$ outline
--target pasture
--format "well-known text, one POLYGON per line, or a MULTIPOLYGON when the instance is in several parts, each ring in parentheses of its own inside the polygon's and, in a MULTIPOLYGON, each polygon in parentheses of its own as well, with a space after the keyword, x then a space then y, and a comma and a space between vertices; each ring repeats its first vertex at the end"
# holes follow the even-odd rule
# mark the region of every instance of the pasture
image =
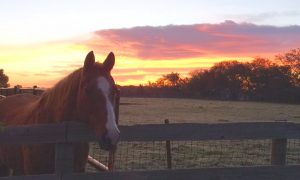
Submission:
MULTIPOLYGON (((165 119, 169 119, 171 123, 220 123, 264 121, 277 122, 288 121, 300 123, 300 105, 268 103, 248 102, 218 101, 186 99, 137 98, 122 98, 121 100, 119 124, 123 125, 144 124, 163 124, 165 119)), ((259 165, 270 165, 272 140, 266 139, 264 140, 229 140, 207 141, 171 141, 172 167, 176 169, 181 168, 222 167, 252 166, 259 165)), ((128 170, 159 169, 167 169, 167 163, 166 142, 119 142, 118 149, 116 154, 115 165, 116 169, 121 171, 128 170)), ((300 144, 299 140, 289 139, 287 147, 287 164, 300 164, 300 144)), ((103 163, 107 163, 107 153, 98 149, 98 144, 92 144, 91 155, 103 163)), ((94 171, 89 166, 89 171, 94 171)))
POLYGON ((268 103, 250 102, 222 101, 187 99, 150 98, 129 98, 121 97, 120 115, 120 119, 119 123, 123 125, 158 123, 163 123, 164 119, 169 119, 171 123, 209 123, 232 122, 251 122, 256 121, 260 122, 263 121, 288 121, 300 123, 300 105, 268 103))

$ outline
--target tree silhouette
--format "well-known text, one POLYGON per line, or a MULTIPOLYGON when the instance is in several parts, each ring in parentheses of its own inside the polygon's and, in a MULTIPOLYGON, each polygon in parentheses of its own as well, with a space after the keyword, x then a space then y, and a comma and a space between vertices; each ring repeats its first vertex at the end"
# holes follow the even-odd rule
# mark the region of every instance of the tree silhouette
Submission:
POLYGON ((293 87, 291 75, 291 71, 290 67, 286 66, 281 66, 275 63, 274 63, 267 59, 260 58, 256 59, 250 63, 251 73, 250 80, 253 86, 253 93, 252 93, 254 100, 260 100, 275 101, 279 99, 283 99, 289 96, 288 91, 292 89, 293 87))
POLYGON ((300 48, 296 48, 298 49, 293 49, 288 52, 284 54, 280 54, 276 56, 276 59, 284 65, 290 67, 292 71, 293 79, 294 82, 296 86, 300 87, 300 48))
POLYGON ((0 88, 5 88, 9 87, 8 80, 9 82, 9 80, 8 76, 4 74, 4 70, 2 69, 0 69, 0 88))
POLYGON ((152 87, 176 87, 176 88, 180 87, 181 84, 184 83, 184 79, 181 78, 179 73, 174 72, 170 72, 172 73, 166 74, 164 75, 155 82, 154 83, 150 82, 148 82, 148 85, 152 87))

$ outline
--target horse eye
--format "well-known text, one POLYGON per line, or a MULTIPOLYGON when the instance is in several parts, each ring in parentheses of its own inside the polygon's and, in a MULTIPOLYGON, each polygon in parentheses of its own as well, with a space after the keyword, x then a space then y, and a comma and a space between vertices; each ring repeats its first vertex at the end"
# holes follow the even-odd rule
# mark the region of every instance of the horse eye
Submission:
POLYGON ((90 101, 94 103, 100 102, 104 102, 105 101, 104 97, 99 90, 98 92, 97 89, 90 88, 86 87, 85 90, 85 92, 90 101))

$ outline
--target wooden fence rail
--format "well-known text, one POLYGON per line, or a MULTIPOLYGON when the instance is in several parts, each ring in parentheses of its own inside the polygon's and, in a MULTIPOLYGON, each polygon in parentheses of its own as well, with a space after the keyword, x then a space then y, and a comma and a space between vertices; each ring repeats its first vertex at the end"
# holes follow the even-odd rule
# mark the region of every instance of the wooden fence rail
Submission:
POLYGON ((95 179, 107 180, 169 180, 167 179, 174 180, 299 180, 300 174, 299 165, 295 165, 293 166, 266 166, 246 167, 222 168, 212 168, 190 169, 168 170, 137 171, 129 172, 111 172, 91 173, 79 174, 73 173, 63 174, 60 178, 56 175, 44 175, 26 176, 22 176, 8 177, 0 178, 2 180, 97 180, 95 179))
MULTIPOLYGON (((237 123, 215 124, 180 123, 172 124, 154 124, 134 125, 128 126, 120 125, 119 128, 122 134, 120 138, 121 141, 164 141, 168 140, 173 141, 196 140, 232 140, 253 139, 257 140, 262 139, 300 139, 300 124, 285 122, 257 122, 253 123, 237 123)), ((25 143, 29 144, 34 143, 64 143, 75 142, 96 141, 94 134, 83 124, 75 122, 64 122, 66 123, 54 124, 28 125, 13 127, 5 127, 0 133, 0 144, 16 144, 25 143)))
POLYGON ((135 172, 111 172, 91 174, 76 174, 72 173, 73 157, 71 142, 95 141, 96 139, 89 129, 83 124, 72 122, 66 122, 59 124, 30 125, 15 127, 6 127, 0 133, 0 145, 7 144, 25 144, 48 143, 56 143, 56 170, 54 175, 10 177, 0 178, 0 180, 32 179, 59 179, 63 180, 70 179, 133 179, 181 179, 185 178, 194 179, 208 179, 229 180, 241 179, 245 180, 252 179, 258 180, 263 179, 280 179, 284 180, 300 178, 300 166, 296 165, 292 166, 285 166, 286 146, 286 139, 300 139, 300 125, 295 123, 281 122, 243 123, 213 124, 155 124, 124 126, 120 126, 120 130, 122 134, 121 141, 163 141, 208 140, 265 139, 274 139, 272 150, 272 162, 271 166, 253 167, 221 168, 206 168, 196 169, 174 170, 141 171, 135 172))
POLYGON ((36 95, 40 95, 45 91, 44 89, 40 89, 36 87, 30 88, 21 88, 15 87, 13 88, 0 88, 0 95, 7 96, 13 95, 16 94, 28 93, 36 95))

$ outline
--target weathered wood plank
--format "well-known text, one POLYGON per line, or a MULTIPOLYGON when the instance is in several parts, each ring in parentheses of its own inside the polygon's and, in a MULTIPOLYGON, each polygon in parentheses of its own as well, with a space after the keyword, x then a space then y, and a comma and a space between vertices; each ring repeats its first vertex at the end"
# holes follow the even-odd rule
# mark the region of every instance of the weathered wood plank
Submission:
POLYGON ((66 125, 63 123, 59 124, 48 124, 34 125, 30 125, 11 127, 6 127, 0 130, 0 144, 27 144, 50 143, 65 142, 66 140, 66 125))
POLYGON ((0 180, 60 180, 60 177, 56 177, 58 176, 51 174, 47 175, 49 174, 46 174, 42 175, 32 175, 28 176, 30 175, 24 176, 16 176, 4 177, 0 177, 0 180))
POLYGON ((72 143, 57 143, 55 147, 55 173, 58 177, 61 176, 66 173, 73 173, 74 169, 74 148, 72 143))
MULTIPOLYGON (((298 124, 282 122, 259 122, 257 123, 243 123, 209 124, 180 123, 176 124, 148 124, 144 125, 122 126, 119 127, 121 132, 121 141, 150 141, 183 140, 229 140, 252 139, 300 139, 300 125, 298 124)), ((0 144, 35 143, 48 143, 69 142, 73 142, 96 141, 94 134, 87 126, 81 123, 67 122, 69 123, 56 124, 34 125, 30 126, 8 127, 0 132, 0 144), (68 126, 68 130, 66 130, 66 126, 68 126)))
MULTIPOLYGON (((292 123, 270 122, 258 123, 239 123, 217 124, 204 124, 184 123, 170 124, 166 125, 160 124, 151 124, 127 126, 119 126, 121 133, 120 141, 155 141, 178 140, 222 140, 245 139, 266 139, 291 138, 300 138, 300 130, 297 126, 292 123)), ((78 141, 95 140, 93 133, 81 124, 72 123, 69 127, 68 141, 78 141)))
MULTIPOLYGON (((167 163, 167 167, 168 169, 172 169, 172 161, 171 148, 171 144, 170 140, 167 140, 166 143, 166 153, 167 163)), ((167 119, 165 119, 165 124, 169 124, 169 120, 167 119)))
POLYGON ((87 125, 81 123, 73 122, 68 124, 68 127, 67 142, 80 142, 93 141, 97 141, 94 134, 87 126, 87 125))
POLYGON ((294 139, 300 139, 300 123, 287 123, 287 125, 286 125, 288 129, 285 135, 285 137, 281 137, 281 138, 294 139))
POLYGON ((126 126, 120 126, 121 136, 121 141, 155 141, 178 140, 224 140, 247 139, 261 139, 300 138, 300 130, 299 126, 292 123, 270 122, 260 122, 258 123, 243 123, 209 124, 192 124, 194 123, 184 124, 180 123, 176 124, 161 125, 157 124, 142 125, 126 126))
POLYGON ((272 165, 279 165, 284 166, 286 163, 287 144, 287 139, 273 139, 272 142, 271 162, 272 165))
POLYGON ((62 178, 65 180, 92 180, 96 179, 117 180, 129 179, 132 180, 179 180, 185 179, 194 180, 299 180, 300 174, 299 170, 300 166, 283 166, 285 167, 277 166, 263 166, 261 167, 248 167, 226 168, 214 168, 192 169, 170 170, 139 171, 131 172, 108 172, 104 173, 84 174, 67 174, 62 178))
MULTIPOLYGON (((295 166, 272 166, 250 167, 224 168, 213 168, 191 169, 167 170, 142 171, 128 172, 109 172, 101 173, 79 174, 65 174, 61 176, 62 180, 92 180, 96 179, 117 180, 129 179, 132 180, 170 180, 188 179, 193 180, 258 180, 298 180, 300 176, 299 165, 295 166)), ((59 180, 58 176, 52 175, 41 175, 37 176, 20 176, 6 177, 0 178, 2 180, 59 180)))

